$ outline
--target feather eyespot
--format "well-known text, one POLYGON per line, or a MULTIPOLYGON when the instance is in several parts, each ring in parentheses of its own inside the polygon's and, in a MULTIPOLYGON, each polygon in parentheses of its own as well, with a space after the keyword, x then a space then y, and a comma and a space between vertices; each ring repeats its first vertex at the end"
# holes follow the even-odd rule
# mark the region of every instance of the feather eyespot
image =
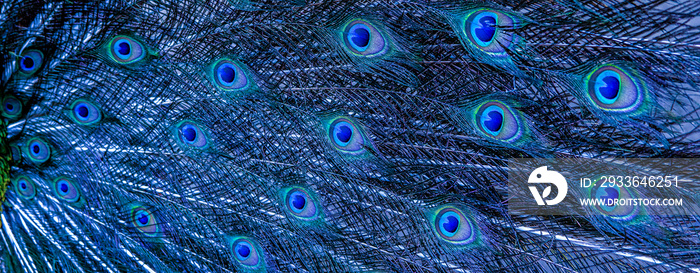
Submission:
POLYGON ((232 240, 231 247, 234 257, 237 263, 242 267, 246 269, 251 270, 261 269, 263 266, 262 252, 261 254, 260 249, 255 242, 248 238, 243 237, 239 237, 232 240))
POLYGON ((286 190, 286 193, 284 198, 286 207, 289 212, 295 217, 302 220, 307 221, 312 221, 318 219, 320 215, 320 209, 317 204, 316 200, 311 196, 308 191, 300 187, 294 187, 286 190))
POLYGON ((492 12, 482 12, 476 15, 475 15, 470 25, 470 31, 471 35, 477 43, 481 46, 488 46, 492 42, 496 32, 497 21, 498 15, 492 12))
POLYGON ((355 19, 346 24, 343 31, 343 39, 346 49, 351 53, 357 56, 371 57, 375 57, 383 55, 388 52, 388 43, 385 37, 374 25, 367 21, 359 19, 355 19))
POLYGON ((210 68, 209 74, 211 75, 211 79, 216 87, 221 90, 227 92, 234 92, 226 94, 233 95, 243 92, 252 90, 254 87, 254 81, 249 76, 247 68, 241 63, 229 58, 222 58, 213 63, 210 68))
POLYGON ((36 196, 37 192, 36 186, 34 182, 29 178, 25 176, 18 176, 13 182, 15 192, 22 198, 27 200, 31 200, 36 196))
POLYGON ((592 101, 597 108, 607 112, 618 113, 630 113, 640 108, 645 99, 644 84, 637 80, 624 69, 615 65, 603 65, 592 71, 586 78, 586 84, 587 88, 586 97, 592 101))
POLYGON ((602 177, 594 181, 594 185, 596 185, 591 191, 591 199, 602 200, 602 204, 596 204, 595 209, 603 215, 612 219, 625 222, 633 219, 640 214, 640 207, 629 203, 619 202, 620 201, 631 200, 635 197, 632 191, 625 187, 621 187, 612 183, 604 183, 601 181, 602 177))
POLYGON ((16 98, 16 97, 9 95, 4 97, 2 102, 3 106, 2 111, 2 116, 6 117, 9 119, 15 119, 19 117, 22 113, 23 106, 21 101, 16 98))
POLYGON ((240 67, 238 67, 235 63, 228 61, 220 61, 215 67, 217 78, 217 82, 222 88, 234 90, 244 88, 247 84, 247 78, 240 67))
POLYGON ((130 64, 135 63, 144 59, 147 55, 147 51, 144 45, 140 42, 133 38, 126 36, 120 35, 113 38, 108 44, 107 51, 108 49, 108 54, 113 61, 120 64, 130 64))
POLYGON ((465 245, 473 243, 476 239, 476 234, 475 227, 471 219, 470 219, 459 209, 451 206, 447 206, 438 210, 434 222, 433 228, 437 235, 448 242, 454 244, 465 245))
POLYGON ((475 117, 475 122, 480 132, 489 137, 500 141, 513 142, 517 141, 523 134, 522 122, 518 115, 508 106, 499 101, 492 100, 482 103, 477 109, 475 117))
POLYGON ((30 49, 23 53, 19 61, 19 70, 20 74, 26 77, 32 75, 38 71, 42 67, 44 60, 44 56, 42 52, 38 50, 34 49, 30 49))
POLYGON ((130 220, 134 228, 146 236, 151 237, 159 237, 161 232, 160 226, 158 220, 153 212, 147 208, 143 206, 139 205, 134 205, 130 207, 130 220))
POLYGON ((74 182, 74 181, 68 178, 64 177, 60 177, 55 180, 53 184, 53 189, 56 196, 61 199, 69 203, 76 204, 81 201, 81 192, 78 186, 74 182))
POLYGON ((33 138, 28 141, 26 145, 26 149, 25 153, 30 161, 35 164, 41 164, 49 160, 51 156, 51 150, 48 145, 43 139, 37 138, 33 138))
POLYGON ((330 124, 328 132, 331 142, 335 148, 343 152, 351 154, 361 154, 365 149, 364 145, 365 141, 364 137, 358 126, 354 122, 347 118, 343 117, 340 117, 333 120, 330 124))
POLYGON ((181 121, 175 126, 177 138, 178 142, 188 147, 199 148, 199 149, 208 147, 208 140, 206 135, 199 125, 191 121, 181 121))
POLYGON ((513 38, 511 34, 504 32, 504 28, 514 27, 516 21, 510 16, 504 13, 498 11, 487 9, 481 9, 474 11, 467 15, 464 21, 464 34, 472 45, 482 51, 490 54, 501 55, 506 54, 505 49, 511 46, 513 38))
POLYGON ((10 148, 12 156, 12 160, 15 162, 19 162, 21 161, 23 157, 22 155, 22 151, 20 147, 16 145, 11 145, 10 148))
POLYGON ((101 121, 102 117, 101 111, 92 103, 86 100, 82 99, 78 99, 71 104, 69 114, 72 120, 79 124, 84 125, 93 125, 101 121))

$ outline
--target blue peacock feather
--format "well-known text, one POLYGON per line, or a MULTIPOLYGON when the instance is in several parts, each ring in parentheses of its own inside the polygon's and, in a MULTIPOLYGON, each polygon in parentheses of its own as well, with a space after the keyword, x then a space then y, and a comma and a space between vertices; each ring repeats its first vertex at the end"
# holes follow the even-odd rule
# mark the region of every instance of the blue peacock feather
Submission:
MULTIPOLYGON (((509 206, 509 171, 530 166, 510 165, 523 157, 612 163, 629 174, 635 168, 656 175, 670 158, 700 158, 700 37, 697 3, 689 0, 467 1, 430 0, 376 1, 187 0, 131 1, 6 0, 0 4, 0 111, 0 272, 700 272, 700 210, 694 206, 679 208, 677 214, 661 215, 651 206, 604 204, 564 215, 520 213, 509 206), (658 165, 630 163, 629 158, 659 159, 658 165)), ((600 176, 591 176, 596 186, 571 192, 572 197, 616 200, 664 195, 700 202, 698 181, 686 181, 677 191, 602 184, 600 176)), ((688 177, 698 177, 696 164, 678 167, 688 177)))

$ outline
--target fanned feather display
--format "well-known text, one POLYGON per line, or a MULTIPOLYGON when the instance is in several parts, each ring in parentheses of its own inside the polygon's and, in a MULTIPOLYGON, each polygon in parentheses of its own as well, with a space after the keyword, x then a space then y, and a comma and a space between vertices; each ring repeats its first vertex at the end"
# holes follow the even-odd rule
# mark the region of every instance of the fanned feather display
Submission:
MULTIPOLYGON (((541 215, 513 214, 508 208, 508 165, 516 158, 612 160, 616 158, 700 158, 700 8, 695 1, 646 0, 466 1, 418 0, 392 1, 176 0, 130 1, 5 0, 0 5, 2 117, 0 126, 1 272, 700 272, 700 208, 685 215, 653 216, 640 209, 614 214, 607 210, 599 214, 541 215)), ((700 181, 693 181, 678 194, 700 201, 700 181)), ((644 194, 619 187, 614 193, 621 196, 644 194)))

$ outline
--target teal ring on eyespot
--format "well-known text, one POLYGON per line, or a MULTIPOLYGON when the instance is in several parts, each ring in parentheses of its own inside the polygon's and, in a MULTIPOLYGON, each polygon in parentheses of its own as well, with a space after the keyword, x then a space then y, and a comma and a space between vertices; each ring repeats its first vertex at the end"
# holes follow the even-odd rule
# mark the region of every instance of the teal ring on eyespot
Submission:
POLYGON ((463 36, 473 47, 483 52, 493 56, 507 56, 506 48, 510 48, 516 41, 517 37, 512 34, 504 30, 507 28, 513 28, 516 24, 516 19, 505 13, 496 10, 486 9, 478 9, 472 11, 464 17, 462 26, 463 36))
POLYGON ((80 201, 81 197, 81 193, 80 191, 73 181, 64 177, 62 177, 55 180, 53 187, 56 196, 65 201, 71 203, 76 203, 80 201))
POLYGON ((21 101, 16 98, 16 97, 9 95, 8 95, 3 98, 2 102, 3 106, 2 111, 2 116, 6 117, 9 119, 15 119, 19 117, 22 113, 23 106, 21 101))
POLYGON ((85 125, 87 126, 96 124, 102 120, 102 114, 100 110, 92 103, 86 100, 82 99, 78 99, 71 104, 70 109, 69 115, 73 121, 81 125, 85 125))
POLYGON ((18 176, 13 182, 14 188, 16 193, 22 198, 26 200, 31 200, 35 197, 37 193, 37 189, 35 183, 29 178, 25 176, 18 176))
POLYGON ((233 60, 226 58, 222 58, 215 63, 212 67, 212 71, 211 72, 213 76, 214 84, 223 91, 243 91, 249 89, 252 82, 251 81, 243 68, 233 60))
POLYGON ((328 129, 328 135, 334 147, 342 152, 352 154, 362 154, 365 150, 365 146, 364 148, 365 141, 364 137, 355 123, 349 119, 344 117, 339 117, 332 121, 328 129))
POLYGON ((136 229, 142 233, 146 236, 151 237, 156 237, 160 236, 160 226, 158 220, 154 214, 147 208, 143 206, 139 205, 135 205, 130 208, 131 214, 131 221, 136 229))
POLYGON ((342 33, 342 39, 346 49, 353 55, 360 57, 365 57, 370 58, 382 56, 388 53, 389 47, 387 39, 378 28, 368 21, 360 19, 353 19, 344 25, 342 33))
POLYGON ((488 137, 496 140, 511 143, 517 142, 523 136, 525 128, 523 122, 518 114, 511 108, 502 102, 495 100, 489 100, 480 104, 476 109, 473 120, 479 132, 488 137))
POLYGON ((455 207, 449 206, 445 206, 437 211, 434 221, 434 225, 433 227, 436 233, 443 239, 451 244, 466 245, 475 242, 476 238, 476 234, 475 227, 471 220, 465 215, 463 211, 455 207))
POLYGON ((142 60, 146 57, 147 53, 146 48, 140 42, 133 38, 124 35, 120 35, 113 38, 109 43, 108 52, 114 61, 120 64, 130 64, 138 62, 142 60))
POLYGON ((178 137, 182 144, 186 145, 190 147, 202 149, 202 148, 206 148, 208 144, 208 140, 207 136, 202 129, 198 125, 193 122, 189 121, 180 121, 176 126, 177 133, 178 137))
POLYGON ((647 93, 645 84, 639 76, 632 70, 624 68, 620 66, 610 64, 606 64, 598 67, 588 74, 585 79, 587 89, 585 93, 586 97, 592 102, 595 108, 606 112, 620 114, 631 114, 640 109, 644 103, 647 93))
POLYGON ((239 237, 232 242, 231 247, 235 259, 239 265, 247 269, 257 269, 261 268, 263 263, 262 258, 262 253, 259 253, 259 248, 254 242, 249 239, 241 237, 239 237))
POLYGON ((39 138, 32 138, 27 142, 26 147, 26 153, 27 157, 32 163, 39 164, 46 163, 44 162, 48 161, 51 155, 51 151, 48 144, 43 140, 39 138))
POLYGON ((308 221, 313 221, 319 218, 320 212, 317 202, 310 194, 307 190, 300 187, 292 187, 286 191, 284 198, 286 208, 293 216, 301 220, 308 221))
POLYGON ((23 53, 19 61, 19 70, 22 75, 27 76, 33 75, 35 73, 42 67, 44 59, 44 55, 41 51, 34 49, 29 49, 23 53))

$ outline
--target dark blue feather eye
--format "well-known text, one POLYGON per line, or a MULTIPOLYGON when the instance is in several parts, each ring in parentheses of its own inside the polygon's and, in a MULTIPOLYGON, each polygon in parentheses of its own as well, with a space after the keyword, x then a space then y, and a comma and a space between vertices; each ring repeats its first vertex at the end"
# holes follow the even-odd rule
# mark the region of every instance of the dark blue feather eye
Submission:
POLYGON ((25 176, 20 176, 15 179, 13 183, 15 191, 18 195, 24 199, 29 200, 33 199, 37 195, 37 191, 35 183, 29 178, 25 176))
POLYGON ((513 42, 513 36, 503 30, 515 26, 515 20, 510 16, 504 13, 498 11, 487 9, 480 9, 471 12, 464 18, 464 34, 471 45, 481 51, 488 54, 495 55, 506 55, 505 49, 510 47, 513 42))
POLYGON ((385 35, 380 32, 374 25, 367 21, 359 19, 355 19, 348 22, 344 27, 343 33, 342 35, 346 50, 356 56, 369 57, 375 57, 383 55, 388 52, 389 49, 388 42, 385 35))
POLYGON ((26 145, 26 149, 25 153, 30 161, 36 164, 40 164, 48 161, 51 155, 51 151, 48 144, 43 140, 39 138, 33 138, 28 141, 26 145))
POLYGON ((496 25, 498 15, 491 12, 482 12, 474 17, 473 21, 470 25, 470 29, 472 36, 476 38, 475 41, 481 46, 488 46, 492 42, 496 32, 496 25))
POLYGON ((208 140, 207 136, 204 132, 199 125, 191 121, 181 121, 175 126, 177 138, 178 142, 187 147, 191 147, 200 149, 208 147, 208 140))
POLYGON ((524 131, 522 122, 518 115, 509 107, 499 101, 490 100, 481 104, 477 109, 475 116, 475 122, 480 132, 491 138, 511 143, 520 139, 524 131))
POLYGON ((343 152, 351 154, 362 154, 365 150, 365 140, 363 135, 358 126, 348 118, 344 117, 340 117, 331 121, 330 125, 328 129, 328 134, 331 142, 335 148, 343 152))
POLYGON ((139 231, 146 236, 151 237, 160 237, 161 233, 161 229, 158 220, 153 212, 144 206, 140 205, 131 205, 130 208, 130 220, 133 226, 139 231))
POLYGON ((631 190, 625 187, 620 187, 611 183, 603 183, 600 178, 594 181, 590 194, 592 199, 601 200, 603 203, 596 204, 595 209, 601 214, 611 219, 618 221, 626 222, 630 221, 639 215, 642 209, 640 206, 636 206, 629 202, 624 203, 624 201, 636 198, 631 190))
POLYGON ((254 82, 249 77, 248 72, 241 63, 228 58, 222 58, 214 63, 211 67, 211 72, 213 81, 216 87, 223 91, 230 92, 242 92, 251 90, 254 86, 254 82))
POLYGON ((284 199, 287 210, 294 216, 299 219, 306 221, 313 221, 318 219, 320 215, 320 209, 317 204, 317 202, 305 189, 298 187, 294 187, 285 190, 285 195, 284 199))
POLYGON ((79 124, 88 126, 93 125, 101 121, 102 117, 101 111, 92 103, 86 100, 82 99, 78 99, 71 104, 69 114, 70 118, 75 122, 79 124))
POLYGON ((465 245, 473 243, 477 237, 477 232, 474 224, 471 219, 467 217, 460 209, 450 206, 446 206, 438 210, 435 215, 433 228, 437 235, 449 243, 461 245, 465 245))
POLYGON ((6 117, 9 119, 15 119, 19 117, 22 113, 22 102, 15 97, 10 95, 8 95, 4 97, 2 102, 3 106, 2 111, 2 116, 6 117))
POLYGON ((41 67, 43 65, 44 57, 43 53, 40 50, 30 49, 23 53, 19 61, 19 72, 24 76, 30 76, 37 72, 41 67))
POLYGON ((603 65, 592 71, 586 78, 587 93, 585 92, 587 98, 593 102, 594 106, 601 110, 611 113, 631 114, 640 109, 645 99, 645 85, 621 67, 614 65, 603 65))
POLYGON ((53 188, 55 195, 62 200, 72 204, 76 204, 81 203, 82 199, 80 190, 73 180, 65 177, 60 177, 54 181, 53 188))
POLYGON ((242 267, 248 270, 258 270, 263 268, 264 262, 262 258, 262 254, 258 246, 251 239, 243 237, 237 237, 232 240, 231 248, 235 258, 236 262, 242 267))
POLYGON ((108 45, 107 51, 110 58, 115 62, 121 64, 132 64, 144 59, 147 55, 147 51, 143 44, 136 40, 130 37, 121 35, 113 38, 108 45))

